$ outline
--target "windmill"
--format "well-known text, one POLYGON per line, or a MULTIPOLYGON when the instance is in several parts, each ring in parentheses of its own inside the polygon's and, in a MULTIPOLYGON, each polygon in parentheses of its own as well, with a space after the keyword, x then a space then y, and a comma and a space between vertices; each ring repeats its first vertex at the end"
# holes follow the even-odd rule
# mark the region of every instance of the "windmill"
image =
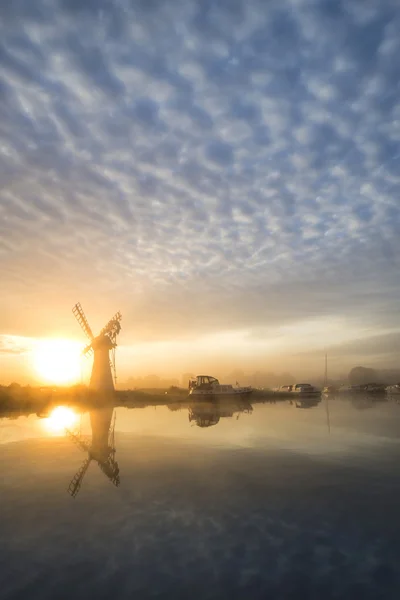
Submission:
POLYGON ((117 312, 95 338, 79 302, 73 307, 72 311, 90 343, 83 349, 83 355, 87 356, 94 355, 93 364, 90 382, 90 388, 97 391, 114 391, 114 379, 116 380, 115 358, 116 338, 121 329, 121 313, 117 312), (112 353, 112 357, 110 361, 110 350, 112 353))
POLYGON ((111 407, 89 412, 92 431, 92 438, 90 442, 78 432, 74 432, 66 428, 66 433, 71 440, 82 450, 87 453, 87 457, 72 479, 68 488, 68 492, 72 497, 76 497, 81 487, 83 479, 92 461, 95 461, 105 475, 117 488, 120 484, 119 467, 115 457, 116 450, 115 445, 115 412, 111 407))

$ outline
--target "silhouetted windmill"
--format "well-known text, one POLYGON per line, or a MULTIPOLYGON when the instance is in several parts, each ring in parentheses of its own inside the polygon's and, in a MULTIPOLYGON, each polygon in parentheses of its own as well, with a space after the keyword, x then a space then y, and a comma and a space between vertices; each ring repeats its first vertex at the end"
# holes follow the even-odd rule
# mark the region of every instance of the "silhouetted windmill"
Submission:
POLYGON ((114 378, 116 380, 115 356, 116 338, 121 329, 121 313, 117 312, 114 316, 105 326, 95 338, 79 302, 72 309, 73 313, 85 334, 91 342, 83 350, 84 355, 94 354, 93 364, 90 382, 90 388, 99 391, 105 391, 114 390, 114 382, 111 370, 113 370, 114 378), (110 361, 110 350, 112 353, 112 357, 110 361))
POLYGON ((92 432, 92 437, 91 442, 79 434, 66 429, 66 433, 74 443, 88 455, 70 482, 68 489, 68 493, 73 497, 77 495, 80 489, 84 477, 92 461, 95 461, 106 476, 117 488, 120 484, 119 467, 115 457, 116 450, 115 445, 115 421, 116 415, 113 408, 104 408, 90 412, 90 417, 92 432))

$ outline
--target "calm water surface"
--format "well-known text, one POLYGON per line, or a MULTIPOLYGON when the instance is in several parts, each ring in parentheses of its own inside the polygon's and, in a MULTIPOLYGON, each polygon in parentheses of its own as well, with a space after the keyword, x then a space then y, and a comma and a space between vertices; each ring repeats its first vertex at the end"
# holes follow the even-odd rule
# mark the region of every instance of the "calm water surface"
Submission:
POLYGON ((237 406, 195 407, 171 410, 166 406, 156 408, 101 410, 80 414, 62 407, 43 419, 34 415, 0 419, 1 476, 0 547, 0 594, 2 599, 115 598, 400 598, 400 510, 399 506, 400 406, 393 401, 333 400, 303 410, 288 402, 237 406))

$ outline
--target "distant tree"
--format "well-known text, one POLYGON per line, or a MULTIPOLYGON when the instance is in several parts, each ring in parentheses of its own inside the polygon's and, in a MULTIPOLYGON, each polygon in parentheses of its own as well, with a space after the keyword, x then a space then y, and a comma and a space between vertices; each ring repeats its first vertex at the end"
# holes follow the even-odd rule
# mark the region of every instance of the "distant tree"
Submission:
POLYGON ((376 371, 374 369, 362 367, 363 366, 357 366, 350 371, 348 378, 350 385, 363 385, 368 383, 377 382, 379 378, 376 371))
POLYGON ((21 398, 23 394, 23 389, 21 385, 15 382, 12 382, 8 387, 8 395, 10 399, 16 400, 21 398))

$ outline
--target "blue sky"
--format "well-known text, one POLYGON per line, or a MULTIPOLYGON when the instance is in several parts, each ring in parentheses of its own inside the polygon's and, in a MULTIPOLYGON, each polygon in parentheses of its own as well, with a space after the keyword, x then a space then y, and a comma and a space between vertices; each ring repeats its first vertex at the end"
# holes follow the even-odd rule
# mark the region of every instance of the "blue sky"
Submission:
MULTIPOLYGON (((400 123, 399 82, 400 11, 396 0, 293 0, 133 1, 24 0, 0 5, 0 257, 2 268, 0 336, 77 335, 69 308, 79 299, 98 328, 119 308, 124 314, 124 346, 145 345, 151 357, 153 344, 163 348, 157 360, 162 365, 166 347, 175 348, 177 364, 184 355, 215 343, 219 353, 232 352, 232 340, 245 349, 246 357, 262 362, 278 349, 308 353, 327 345, 349 347, 362 358, 365 338, 373 350, 375 335, 379 341, 379 356, 368 354, 368 361, 393 359, 393 332, 399 329, 400 123)), ((9 353, 10 337, 0 339, 3 354, 9 353)))

